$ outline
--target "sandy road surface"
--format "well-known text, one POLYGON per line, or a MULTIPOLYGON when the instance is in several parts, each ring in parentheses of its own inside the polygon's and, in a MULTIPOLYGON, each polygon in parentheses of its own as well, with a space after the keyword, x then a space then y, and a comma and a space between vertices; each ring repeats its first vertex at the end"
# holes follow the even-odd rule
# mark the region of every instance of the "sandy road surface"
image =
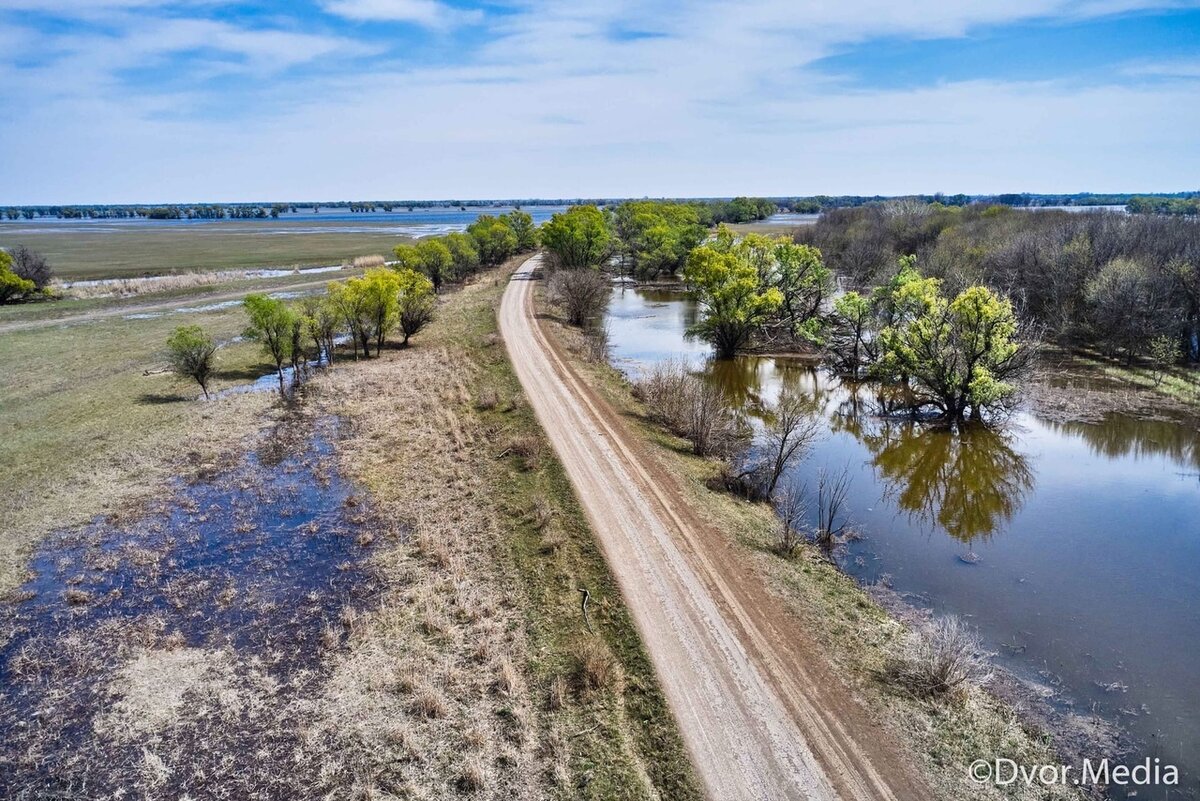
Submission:
POLYGON ((535 255, 516 272, 501 302, 500 327, 517 376, 566 469, 601 544, 652 659, 699 775, 712 799, 855 799, 925 801, 933 796, 910 768, 910 760, 867 715, 828 668, 796 621, 744 566, 725 539, 694 516, 669 478, 655 475, 655 462, 607 404, 582 383, 538 327, 532 304, 534 273, 541 259, 535 255))

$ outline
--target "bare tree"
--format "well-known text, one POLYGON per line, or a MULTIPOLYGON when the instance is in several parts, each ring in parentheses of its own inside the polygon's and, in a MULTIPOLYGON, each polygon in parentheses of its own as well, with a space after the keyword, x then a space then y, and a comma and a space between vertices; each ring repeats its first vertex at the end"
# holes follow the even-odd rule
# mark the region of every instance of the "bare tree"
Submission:
POLYGON ((794 556, 804 538, 804 522, 808 508, 806 500, 807 486, 798 487, 791 483, 775 495, 776 509, 780 519, 778 539, 775 546, 776 552, 788 559, 794 556))
POLYGON ((52 278, 52 269, 44 256, 22 245, 15 248, 11 254, 13 263, 12 270, 20 277, 33 282, 37 290, 41 291, 49 284, 52 278))
POLYGON ((818 489, 817 508, 818 520, 815 538, 818 545, 827 552, 831 550, 848 524, 843 509, 847 498, 851 480, 846 468, 831 476, 823 467, 818 473, 818 489))
POLYGON ((607 304, 610 291, 609 281, 597 270, 588 269, 564 270, 557 270, 551 278, 549 285, 552 297, 565 311, 569 324, 580 327, 589 327, 599 319, 607 304))
POLYGON ((771 421, 767 428, 763 449, 765 466, 763 494, 767 498, 773 495, 781 477, 787 469, 806 453, 819 431, 817 417, 811 413, 807 399, 801 395, 785 390, 781 395, 774 409, 771 421))

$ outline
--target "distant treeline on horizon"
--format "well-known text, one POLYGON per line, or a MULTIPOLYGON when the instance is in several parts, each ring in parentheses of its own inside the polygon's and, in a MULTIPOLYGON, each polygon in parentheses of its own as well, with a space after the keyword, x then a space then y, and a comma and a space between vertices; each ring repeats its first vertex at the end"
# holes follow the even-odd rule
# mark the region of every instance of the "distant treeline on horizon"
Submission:
MULTIPOLYGON (((407 201, 361 201, 140 204, 85 204, 0 207, 0 219, 12 221, 43 218, 66 219, 138 219, 163 220, 194 219, 265 219, 306 212, 319 214, 321 210, 343 210, 364 214, 441 208, 462 210, 507 207, 592 205, 612 206, 633 198, 533 198, 525 199, 407 201)), ((1062 194, 1008 193, 989 195, 946 194, 889 196, 825 195, 755 198, 636 198, 642 200, 700 203, 715 207, 730 206, 735 213, 716 215, 738 220, 742 205, 754 211, 748 219, 760 219, 775 211, 816 214, 828 209, 856 207, 900 200, 956 206, 982 203, 1031 208, 1062 206, 1086 207, 1103 206, 1124 206, 1132 213, 1200 215, 1200 194, 1199 190, 1170 193, 1062 194)))

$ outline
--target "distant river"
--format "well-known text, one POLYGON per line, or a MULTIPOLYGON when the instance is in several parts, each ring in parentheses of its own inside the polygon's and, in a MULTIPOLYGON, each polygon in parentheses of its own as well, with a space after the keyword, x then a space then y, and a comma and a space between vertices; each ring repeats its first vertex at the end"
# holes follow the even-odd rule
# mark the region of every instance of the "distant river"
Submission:
MULTIPOLYGON (((708 361, 709 346, 683 336, 696 314, 695 306, 680 293, 617 288, 607 317, 615 364, 628 373, 666 358, 686 358, 744 408, 773 403, 784 386, 806 395, 822 420, 823 435, 793 477, 813 489, 818 468, 848 469, 851 478, 850 515, 863 540, 849 544, 839 562, 862 583, 885 582, 917 605, 962 617, 978 628, 1002 665, 1061 692, 1062 703, 1120 724, 1139 742, 1140 753, 1179 765, 1184 786, 1171 792, 1170 799, 1194 798, 1200 781, 1200 434, 1195 423, 1140 421, 1116 415, 1099 424, 1061 424, 1024 412, 1003 428, 959 434, 872 416, 870 387, 851 390, 823 372, 785 360, 746 357, 727 362, 708 361)), ((1163 798, 1161 789, 1140 796, 1163 798)))
MULTIPOLYGON (((389 212, 352 212, 345 208, 326 208, 298 207, 296 213, 282 213, 278 218, 240 219, 196 219, 158 220, 143 218, 119 219, 63 219, 52 217, 0 222, 0 233, 11 235, 26 233, 95 233, 185 227, 218 227, 245 230, 258 234, 351 233, 393 233, 416 237, 437 235, 464 230, 481 214, 499 215, 515 210, 513 206, 467 206, 465 210, 455 207, 416 208, 412 210, 396 208, 389 212)), ((552 214, 564 211, 567 206, 522 206, 537 225, 549 219, 552 214)))

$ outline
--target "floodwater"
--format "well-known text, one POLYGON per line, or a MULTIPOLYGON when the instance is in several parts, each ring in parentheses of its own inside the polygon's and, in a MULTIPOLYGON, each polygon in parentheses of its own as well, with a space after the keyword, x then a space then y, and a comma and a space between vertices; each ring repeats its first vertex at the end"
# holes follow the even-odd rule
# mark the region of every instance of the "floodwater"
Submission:
MULTIPOLYGON (((373 598, 379 584, 366 562, 377 523, 352 485, 338 476, 333 451, 336 420, 296 423, 239 464, 193 484, 180 484, 173 495, 136 520, 116 523, 101 519, 79 531, 64 532, 45 543, 32 560, 30 577, 13 600, 0 608, 0 797, 91 797, 122 785, 121 760, 141 761, 139 744, 120 746, 98 739, 98 726, 112 702, 108 685, 118 670, 136 653, 221 653, 275 684, 285 708, 292 694, 301 699, 322 669, 322 655, 344 641, 347 610, 360 609, 373 598)), ((259 747, 271 720, 246 721, 247 754, 259 747)), ((203 726, 187 735, 199 737, 196 761, 204 760, 203 726)))
MULTIPOLYGON (((481 214, 499 215, 513 211, 514 206, 467 206, 465 210, 454 207, 419 208, 395 208, 390 212, 352 212, 344 208, 322 208, 317 212, 311 207, 300 206, 295 213, 281 213, 278 218, 242 219, 203 219, 155 220, 143 218, 119 219, 62 219, 50 217, 0 222, 0 233, 11 235, 26 233, 101 233, 156 228, 196 227, 252 235, 278 235, 324 233, 393 233, 414 237, 433 236, 464 230, 481 214)), ((531 215, 536 225, 548 220, 552 214, 565 211, 567 206, 531 205, 520 208, 531 215)))
MULTIPOLYGON (((804 394, 823 421, 821 437, 790 479, 815 491, 817 470, 848 471, 851 478, 849 512, 853 528, 863 536, 842 549, 839 564, 863 583, 884 583, 918 606, 963 617, 977 627, 1000 663, 1018 675, 1057 690, 1056 703, 1121 725, 1134 745, 1134 758, 1157 757, 1180 768, 1181 780, 1170 799, 1195 798, 1200 784, 1200 477, 1200 433, 1195 422, 1141 421, 1115 415, 1098 424, 1058 423, 1025 411, 997 429, 970 428, 956 433, 927 425, 879 417, 872 387, 848 388, 818 369, 792 361, 749 357, 722 363, 708 361, 709 347, 683 336, 697 311, 680 293, 615 289, 607 317, 614 364, 633 375, 640 366, 668 358, 683 358, 717 382, 749 413, 773 403, 783 388, 804 394)), ((1141 790, 1140 798, 1164 798, 1163 789, 1141 790)))

